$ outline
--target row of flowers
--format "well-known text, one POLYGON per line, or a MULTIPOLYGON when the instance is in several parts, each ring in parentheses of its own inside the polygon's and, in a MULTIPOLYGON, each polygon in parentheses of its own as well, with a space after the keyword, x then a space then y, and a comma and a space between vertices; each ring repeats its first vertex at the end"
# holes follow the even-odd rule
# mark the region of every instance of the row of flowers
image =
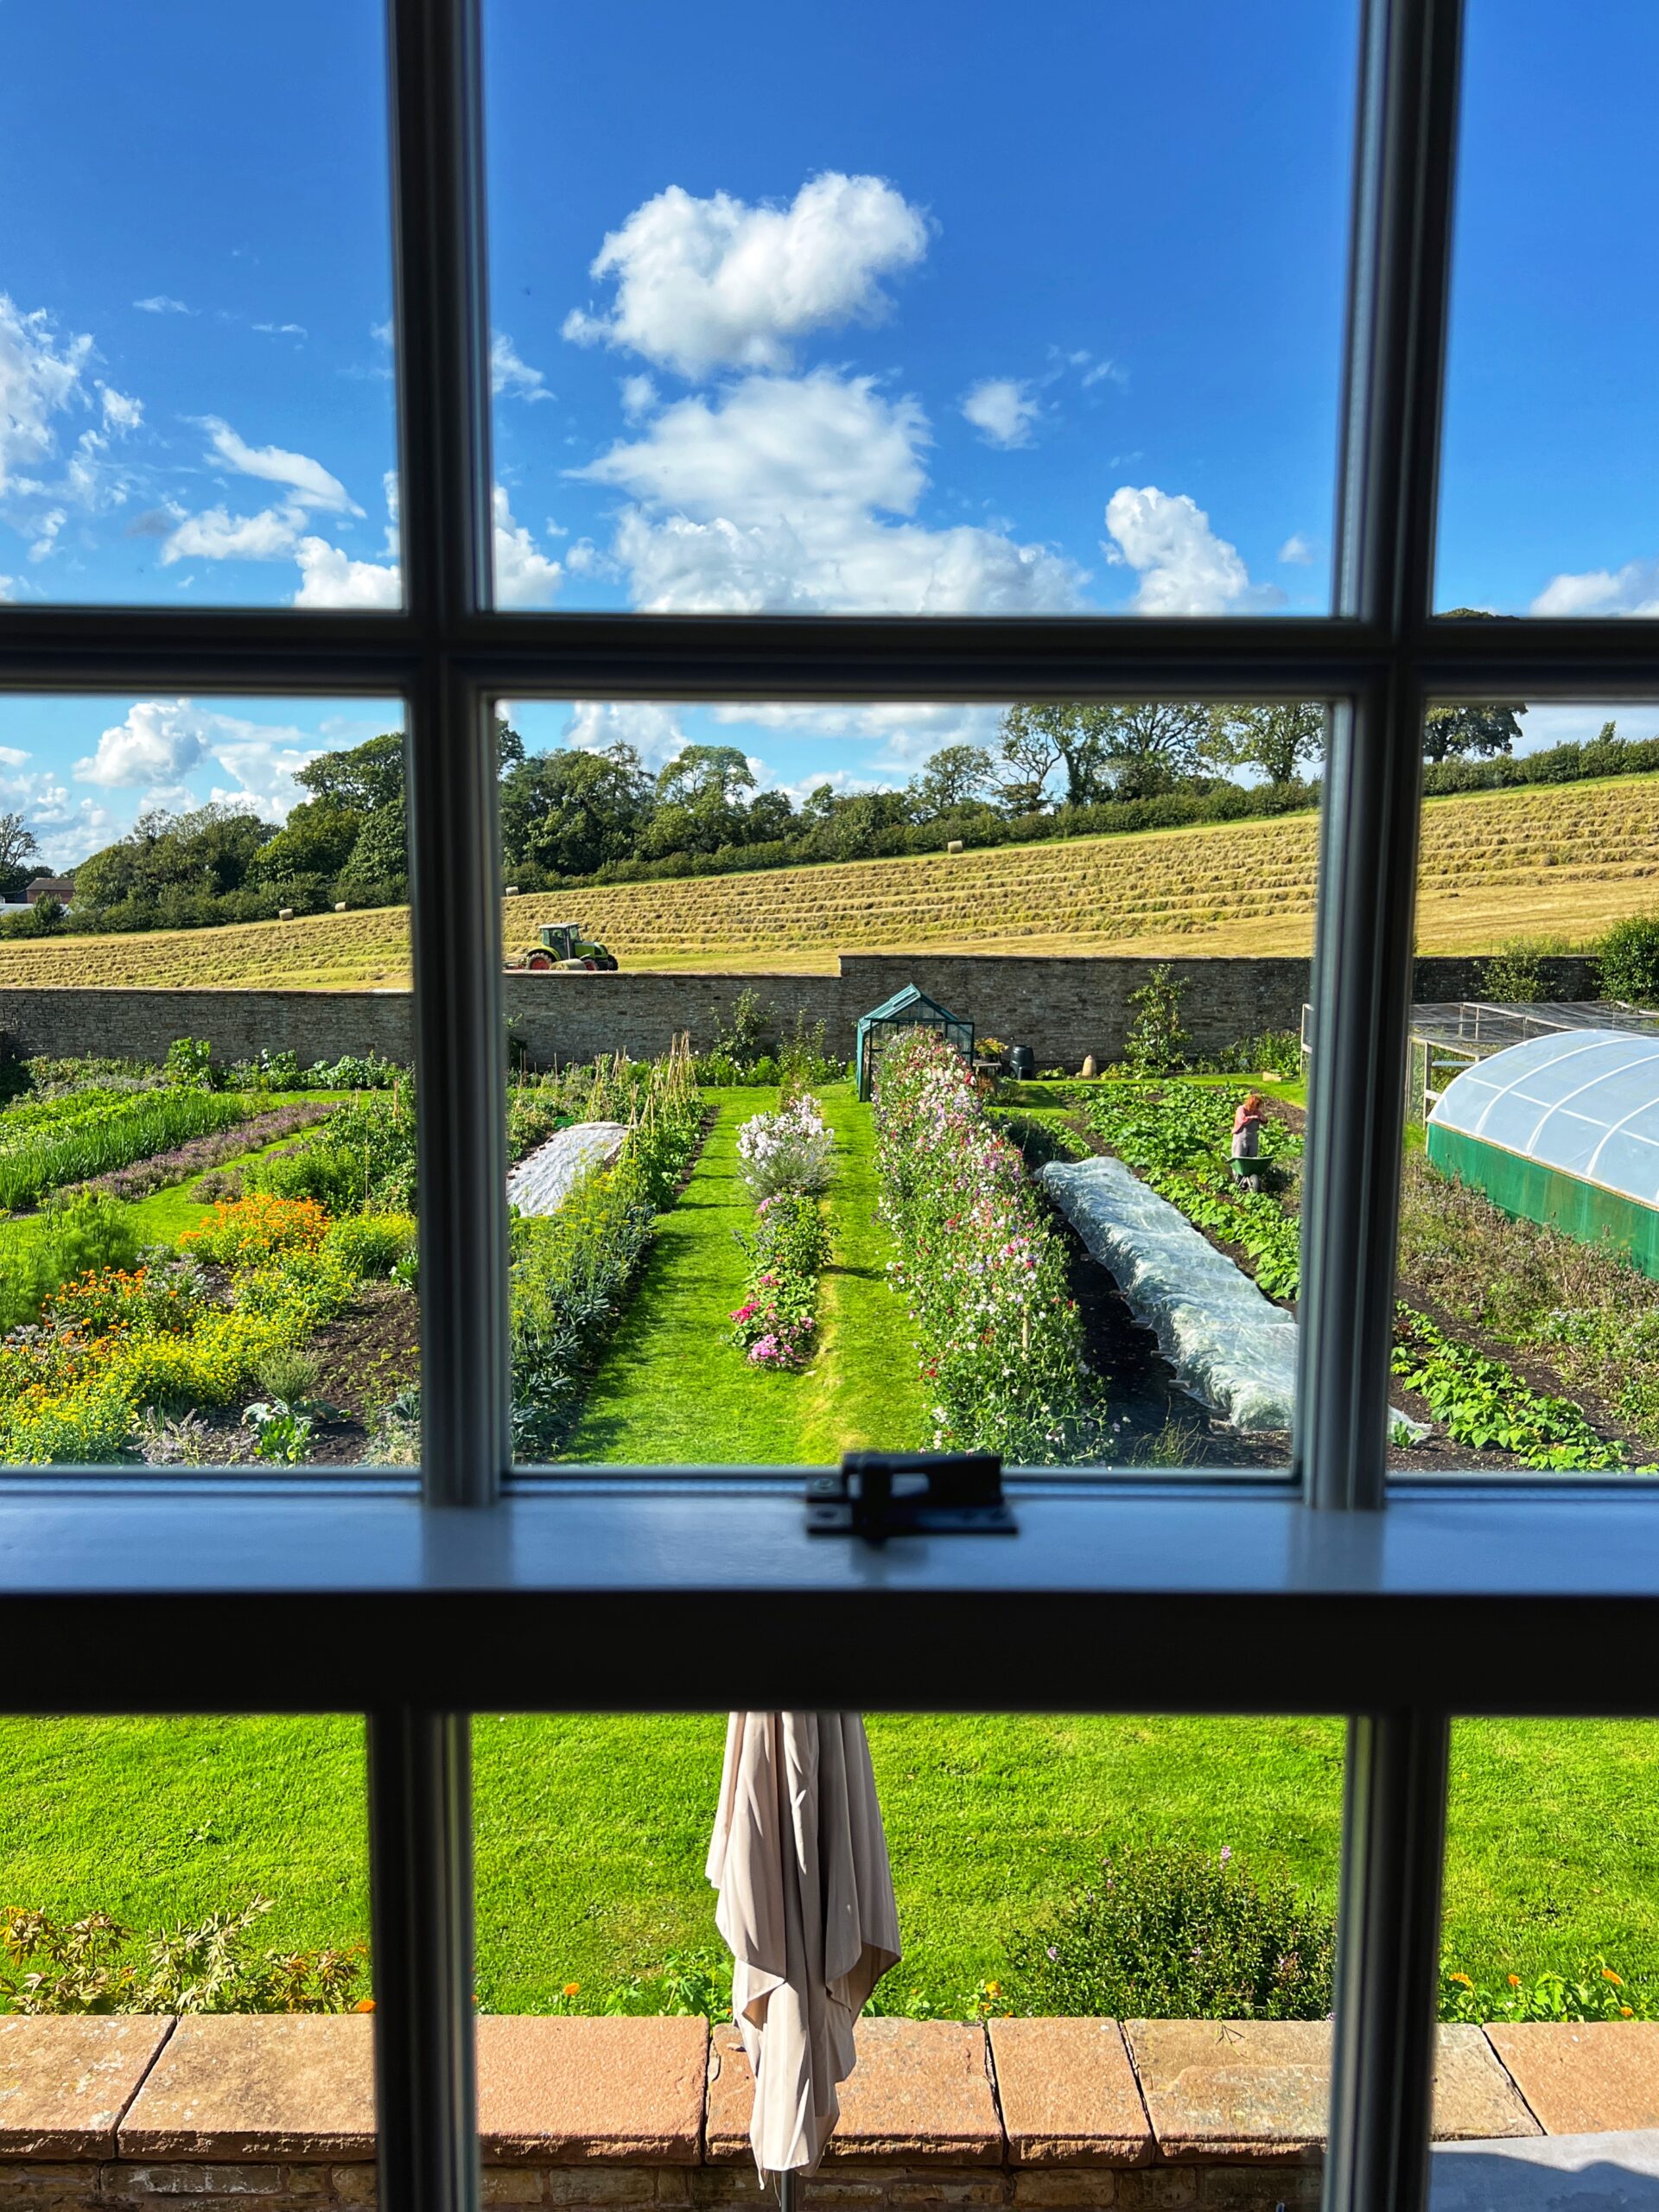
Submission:
POLYGON ((733 1339, 755 1367, 786 1370, 804 1368, 816 1351, 818 1280, 829 1259, 829 1239, 817 1198, 830 1184, 834 1138, 816 1098, 805 1093, 785 1101, 778 1112, 757 1114, 743 1125, 736 1140, 741 1173, 757 1204, 753 1230, 735 1232, 749 1262, 744 1301, 731 1315, 733 1339))
POLYGON ((238 1408, 264 1364, 276 1354, 297 1348, 351 1302, 364 1279, 388 1274, 412 1249, 415 1224, 407 1216, 356 1214, 332 1221, 315 1201, 261 1195, 215 1207, 175 1254, 159 1249, 134 1267, 94 1268, 63 1285, 45 1300, 38 1325, 16 1329, 0 1345, 0 1459, 27 1464, 111 1462, 131 1457, 143 1416, 238 1408))
POLYGON ((874 1100, 880 1210, 899 1249, 888 1274, 906 1297, 932 1395, 936 1447, 995 1451, 1011 1461, 1032 1464, 1083 1455, 1101 1410, 1101 1384, 1086 1363, 1082 1324, 1067 1286, 1067 1255, 1046 1202, 1027 1178, 1019 1151, 991 1127, 966 1063, 936 1031, 920 1027, 902 1031, 882 1052, 874 1100))

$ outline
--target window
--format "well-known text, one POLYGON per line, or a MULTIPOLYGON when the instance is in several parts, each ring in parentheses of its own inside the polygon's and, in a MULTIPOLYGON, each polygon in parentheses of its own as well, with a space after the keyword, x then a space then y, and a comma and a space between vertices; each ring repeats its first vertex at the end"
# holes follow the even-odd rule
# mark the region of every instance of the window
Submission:
POLYGON ((1545 1492, 1387 1490, 1388 1401, 1424 702, 1627 698, 1659 690, 1659 645, 1650 618, 1598 626, 1430 619, 1459 61, 1459 10, 1439 0, 1370 0, 1362 18, 1332 613, 1280 614, 957 611, 923 620, 859 598, 835 613, 501 610, 499 531, 529 528, 492 466, 480 11, 469 0, 392 0, 391 23, 400 603, 325 610, 14 603, 0 608, 0 679, 10 692, 400 699, 410 737, 409 810, 423 1312, 421 1474, 371 1482, 266 1474, 10 1473, 0 1501, 13 1701, 22 1709, 200 1711, 204 1674, 224 1710, 366 1710, 383 2194, 388 2203, 474 2204, 467 1711, 655 1710, 751 1702, 827 1707, 1346 1712, 1350 1724, 1327 2202, 1344 2212, 1421 2206, 1428 2138, 1449 1711, 1542 1713, 1644 1705, 1656 1607, 1650 1499, 1618 1481, 1545 1492), (1017 1536, 865 1549, 804 1536, 798 1482, 512 1475, 496 702, 524 698, 668 703, 1319 699, 1332 704, 1311 1031, 1313 1121, 1304 1176, 1305 1299, 1292 1485, 1230 1494, 1147 1471, 1122 1486, 1033 1478, 1016 1495, 1017 1536))

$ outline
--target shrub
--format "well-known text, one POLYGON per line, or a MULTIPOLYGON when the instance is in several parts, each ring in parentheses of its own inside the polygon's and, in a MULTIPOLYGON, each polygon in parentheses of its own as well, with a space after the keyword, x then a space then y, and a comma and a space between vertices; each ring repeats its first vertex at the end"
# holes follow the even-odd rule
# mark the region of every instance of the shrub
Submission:
POLYGON ((1331 2011, 1335 1929, 1333 1915, 1286 1880, 1252 1874, 1227 1847, 1212 1854, 1191 1845, 1125 1844, 1104 1859, 1096 1877, 1077 1886, 1051 1917, 1009 1948, 1017 2010, 1028 2013, 1116 2018, 1321 2018, 1331 2011))
POLYGON ((328 1225, 322 1248, 335 1257, 354 1275, 363 1279, 388 1277, 414 1251, 416 1225, 406 1214, 365 1214, 346 1215, 328 1225))
POLYGON ((207 1040, 181 1037, 171 1042, 164 1061, 164 1076, 169 1087, 208 1090, 214 1088, 211 1044, 207 1040))
POLYGON ((779 1112, 753 1116, 738 1132, 737 1145, 741 1176, 757 1201, 784 1193, 817 1193, 827 1189, 830 1179, 834 1136, 823 1120, 817 1101, 804 1095, 779 1112))
POLYGON ((134 1932, 106 1913, 92 1912, 73 1922, 57 1921, 42 1910, 12 1907, 0 1915, 0 1940, 15 1972, 0 1981, 16 2012, 31 2014, 152 2012, 174 2015, 233 2012, 342 2012, 354 2009, 353 1994, 366 1955, 363 1948, 255 1952, 251 1942, 257 1923, 272 1908, 272 1901, 257 1895, 238 1910, 212 1914, 200 1923, 164 1929, 143 1941, 133 1956, 134 1932))
POLYGON ((922 1353, 922 1373, 932 1388, 935 1446, 999 1452, 1012 1461, 1039 1462, 1074 1453, 1097 1408, 1101 1388, 1084 1358, 1082 1326, 1067 1287, 1066 1253, 1046 1205, 1026 1176, 1018 1150, 991 1127, 962 1057, 936 1031, 917 1027, 901 1031, 885 1048, 880 1063, 875 1107, 880 1211, 893 1230, 899 1255, 888 1272, 906 1296, 922 1353))
POLYGON ((1627 916, 1611 926, 1595 946, 1602 994, 1606 997, 1647 1007, 1659 1007, 1659 916, 1627 916))
POLYGON ((1177 1072, 1185 1066, 1191 1039, 1181 1024, 1181 1010, 1186 986, 1175 980, 1168 963, 1154 968, 1147 983, 1130 995, 1130 1004, 1138 1009, 1126 1041, 1123 1065, 1127 1071, 1139 1077, 1177 1072))
POLYGON ((1549 995, 1541 964, 1543 959, 1565 949, 1558 940, 1535 941, 1515 937, 1502 943, 1496 952, 1482 962, 1478 972, 1478 987, 1482 998, 1503 1003, 1536 1003, 1549 995))
POLYGON ((317 1360, 298 1347, 283 1345, 262 1359, 256 1371, 257 1384, 268 1397, 296 1408, 313 1397, 320 1377, 317 1360))

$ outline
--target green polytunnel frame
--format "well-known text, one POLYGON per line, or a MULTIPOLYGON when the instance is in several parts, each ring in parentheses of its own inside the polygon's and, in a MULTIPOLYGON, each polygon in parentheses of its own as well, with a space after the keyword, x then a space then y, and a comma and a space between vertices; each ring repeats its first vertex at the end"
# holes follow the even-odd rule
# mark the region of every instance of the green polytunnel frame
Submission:
POLYGON ((956 1017, 913 985, 906 985, 860 1019, 856 1033, 856 1067, 859 1099, 867 1101, 871 1096, 875 1046, 886 1036, 904 1027, 924 1026, 936 1027, 971 1062, 975 1039, 974 1022, 956 1017))
POLYGON ((1427 1159, 1439 1172, 1480 1192, 1505 1212, 1549 1227, 1586 1244, 1607 1246, 1651 1277, 1659 1278, 1659 1036, 1580 1029, 1534 1037, 1499 1051, 1456 1076, 1436 1102, 1427 1127, 1427 1159))

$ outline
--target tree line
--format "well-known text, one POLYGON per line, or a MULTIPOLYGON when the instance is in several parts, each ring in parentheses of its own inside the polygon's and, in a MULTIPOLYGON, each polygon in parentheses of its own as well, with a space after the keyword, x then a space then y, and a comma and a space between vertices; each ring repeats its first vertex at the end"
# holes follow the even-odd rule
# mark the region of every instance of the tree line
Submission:
MULTIPOLYGON (((1023 703, 1006 710, 992 746, 945 745, 901 788, 843 795, 826 782, 797 804, 787 792, 761 789, 742 750, 726 745, 690 745, 653 774, 629 745, 531 754, 505 721, 496 722, 505 880, 525 891, 939 850, 957 837, 969 844, 1001 843, 1279 814, 1317 804, 1327 720, 1323 707, 1306 702, 1211 703, 1165 702, 1023 703)), ((397 732, 315 760, 296 772, 306 794, 280 829, 232 805, 213 804, 183 814, 153 812, 74 871, 74 905, 67 918, 49 910, 0 924, 7 934, 175 928, 402 902, 409 893, 404 746, 397 732)), ((1432 709, 1423 738, 1430 786, 1452 771, 1468 788, 1487 762, 1521 772, 1546 759, 1510 760, 1522 707, 1485 703, 1432 709)), ((1562 772, 1615 773, 1627 748, 1607 727, 1595 767, 1562 772)))

